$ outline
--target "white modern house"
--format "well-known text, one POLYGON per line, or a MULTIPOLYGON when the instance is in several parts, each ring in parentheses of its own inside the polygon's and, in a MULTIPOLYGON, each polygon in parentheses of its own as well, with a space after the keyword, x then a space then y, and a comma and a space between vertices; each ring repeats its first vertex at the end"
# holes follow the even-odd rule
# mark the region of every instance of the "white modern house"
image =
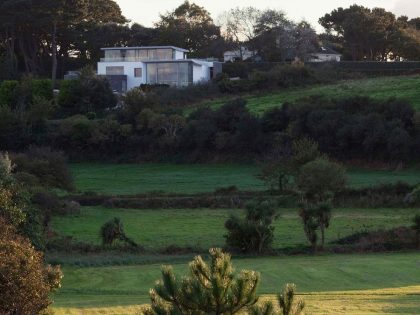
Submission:
POLYGON ((328 47, 321 46, 316 52, 310 54, 307 61, 312 62, 340 62, 341 60, 342 54, 339 53, 332 49, 328 47))
POLYGON ((142 84, 165 84, 179 87, 207 81, 213 78, 215 74, 214 66, 215 62, 198 59, 187 59, 187 50, 178 47, 170 46, 144 46, 140 47, 119 47, 101 48, 105 55, 97 65, 97 74, 107 76, 113 90, 120 92, 124 92, 142 84))

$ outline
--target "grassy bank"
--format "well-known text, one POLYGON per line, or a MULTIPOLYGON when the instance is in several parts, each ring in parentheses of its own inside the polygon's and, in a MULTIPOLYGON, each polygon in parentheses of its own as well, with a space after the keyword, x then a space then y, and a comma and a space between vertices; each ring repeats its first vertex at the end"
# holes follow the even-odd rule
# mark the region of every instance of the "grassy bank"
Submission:
MULTIPOLYGON (((163 248, 169 245, 175 245, 183 247, 194 246, 205 249, 214 246, 223 246, 225 230, 224 224, 230 214, 242 214, 244 210, 212 209, 158 209, 148 210, 126 209, 111 209, 100 207, 83 207, 79 216, 54 217, 52 221, 52 228, 64 235, 73 236, 76 240, 100 244, 99 230, 104 222, 118 216, 123 222, 127 235, 135 241, 149 249, 156 249, 163 248)), ((330 226, 326 233, 326 242, 361 231, 384 229, 405 225, 410 225, 415 212, 413 209, 334 209, 330 226)), ((279 209, 280 217, 275 223, 275 247, 288 247, 308 244, 296 209, 279 209)))
MULTIPOLYGON (((75 181, 77 189, 81 191, 93 191, 106 194, 132 194, 156 191, 162 191, 174 193, 187 193, 212 192, 217 188, 235 185, 241 190, 262 190, 267 189, 263 182, 254 177, 259 173, 259 166, 247 164, 159 164, 155 163, 135 164, 79 163, 70 165, 75 181)), ((362 187, 376 185, 382 183, 391 183, 399 181, 415 184, 420 182, 420 168, 396 171, 358 169, 348 169, 349 185, 355 187, 362 187)))
MULTIPOLYGON (((283 257, 233 258, 237 270, 250 269, 261 272, 262 279, 259 294, 274 294, 287 282, 293 282, 297 284, 300 293, 304 294, 309 309, 321 311, 313 313, 331 314, 346 313, 346 308, 353 309, 353 314, 377 313, 384 314, 384 310, 400 310, 403 314, 420 312, 419 287, 420 270, 418 266, 420 262, 420 254, 412 253, 392 254, 338 255, 283 257), (380 290, 367 292, 356 292, 351 290, 380 290), (361 308, 367 312, 360 312, 361 308), (403 287, 418 286, 410 288, 403 287)), ((58 308, 57 314, 67 314, 72 309, 84 314, 98 314, 100 310, 106 310, 101 314, 133 314, 140 304, 149 302, 148 291, 160 276, 160 263, 149 265, 99 267, 89 268, 64 267, 63 287, 54 297, 54 308, 58 308), (109 306, 110 312, 106 311, 109 306), (85 307, 85 311, 80 312, 85 307)), ((178 274, 186 271, 186 261, 174 263, 174 269, 178 274)))
MULTIPOLYGON (((420 75, 414 75, 412 76, 404 76, 382 77, 365 79, 341 81, 337 83, 324 85, 318 85, 301 88, 282 90, 258 95, 244 96, 243 98, 247 100, 247 106, 253 113, 260 114, 271 108, 282 105, 285 102, 291 102, 314 95, 335 98, 342 98, 354 96, 368 96, 380 100, 384 100, 393 97, 400 98, 409 101, 416 110, 420 110, 420 75)), ((224 104, 229 98, 202 103, 195 107, 208 106, 216 108, 224 104)), ((190 108, 187 112, 191 112, 190 108)))

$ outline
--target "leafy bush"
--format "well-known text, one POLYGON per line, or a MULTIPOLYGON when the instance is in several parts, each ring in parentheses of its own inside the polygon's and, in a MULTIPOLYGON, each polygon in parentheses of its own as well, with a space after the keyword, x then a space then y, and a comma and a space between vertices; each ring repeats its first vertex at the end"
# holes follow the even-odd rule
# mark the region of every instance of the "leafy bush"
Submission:
POLYGON ((49 296, 51 292, 60 287, 62 275, 59 267, 45 266, 42 254, 34 249, 28 240, 16 234, 15 230, 5 222, 1 220, 0 239, 0 271, 0 313, 5 314, 19 314, 26 315, 37 314, 47 309, 51 303, 49 296))
POLYGON ((52 100, 53 98, 53 92, 52 81, 48 79, 31 79, 30 83, 31 89, 32 101, 36 98, 42 98, 46 100, 52 100))
POLYGON ((18 173, 25 172, 34 175, 42 185, 49 187, 61 188, 70 191, 74 189, 73 180, 64 155, 63 152, 55 151, 48 147, 36 147, 32 146, 24 153, 13 156, 13 161, 16 165, 15 171, 18 173))
POLYGON ((9 107, 16 106, 18 95, 18 93, 19 81, 11 80, 5 80, 0 83, 0 106, 2 105, 6 105, 9 107))
POLYGON ((272 225, 278 216, 273 203, 269 201, 252 201, 246 207, 246 216, 242 219, 233 215, 225 222, 225 226, 229 233, 225 236, 227 245, 233 248, 238 249, 244 252, 252 252, 261 253, 270 248, 274 237, 274 228, 272 225))
POLYGON ((108 82, 105 78, 93 75, 80 76, 82 77, 80 79, 72 80, 65 80, 61 82, 59 95, 58 96, 58 103, 62 116, 67 116, 79 114, 85 114, 89 112, 102 113, 107 109, 115 107, 117 100, 108 82))
POLYGON ((101 227, 100 234, 104 245, 113 245, 115 241, 119 240, 124 242, 132 246, 136 247, 137 245, 136 243, 127 237, 124 231, 123 225, 120 219, 119 218, 115 218, 107 222, 101 227))

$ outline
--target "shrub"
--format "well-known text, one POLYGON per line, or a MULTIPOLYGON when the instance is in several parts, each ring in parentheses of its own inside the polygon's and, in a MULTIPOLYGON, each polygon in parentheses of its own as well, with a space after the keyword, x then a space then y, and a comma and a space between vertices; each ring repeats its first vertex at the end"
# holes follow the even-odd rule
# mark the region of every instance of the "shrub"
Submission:
POLYGON ((107 222, 101 227, 100 234, 104 245, 113 245, 115 241, 119 240, 124 242, 135 247, 137 244, 126 236, 124 230, 123 225, 120 219, 119 218, 115 218, 107 222))
POLYGON ((87 112, 86 107, 87 109, 87 101, 84 97, 84 91, 80 80, 65 80, 60 83, 60 89, 57 101, 61 111, 65 116, 81 113, 84 111, 87 112))
POLYGON ((243 270, 239 275, 235 275, 230 255, 222 252, 220 249, 210 249, 210 264, 206 263, 201 256, 197 256, 189 265, 190 271, 189 275, 180 280, 175 275, 171 266, 166 266, 162 267, 162 279, 158 281, 154 288, 150 290, 151 303, 151 307, 145 311, 145 315, 172 314, 239 314, 246 311, 256 303, 258 299, 256 292, 260 277, 257 272, 243 270))
POLYGON ((24 153, 18 154, 13 157, 13 160, 16 165, 16 172, 24 172, 35 175, 41 184, 50 187, 60 188, 70 191, 74 189, 73 180, 64 155, 63 152, 55 151, 48 147, 38 147, 32 146, 24 153))
POLYGON ((30 83, 32 99, 33 100, 36 98, 42 98, 46 100, 52 100, 53 98, 53 92, 52 81, 48 79, 31 79, 30 83))
POLYGON ((19 196, 14 190, 5 188, 6 187, 0 187, 0 218, 3 218, 7 222, 12 225, 16 227, 20 226, 26 219, 26 215, 22 206, 19 201, 19 196))
POLYGON ((254 252, 261 253, 270 248, 273 241, 274 231, 273 222, 278 218, 273 202, 267 201, 252 201, 246 207, 246 215, 244 219, 238 217, 233 215, 225 222, 225 226, 229 233, 225 236, 227 245, 233 248, 246 252, 254 252))
POLYGON ((277 297, 279 312, 275 311, 272 302, 267 302, 260 306, 255 307, 251 310, 250 315, 298 315, 302 314, 305 304, 302 299, 296 298, 295 294, 296 288, 295 284, 288 283, 277 297))
POLYGON ((5 80, 0 83, 0 106, 3 105, 7 105, 8 107, 12 107, 16 106, 18 95, 19 82, 14 80, 5 80))
POLYGON ((51 302, 49 298, 50 292, 60 287, 62 275, 59 267, 45 266, 42 254, 34 249, 28 240, 16 234, 13 228, 8 225, 2 220, 0 234, 0 313, 5 314, 17 314, 28 315, 37 314, 47 309, 51 302))
POLYGON ((66 80, 62 81, 58 98, 58 103, 62 116, 67 116, 79 114, 85 114, 89 112, 102 113, 107 109, 114 108, 117 102, 117 99, 112 90, 106 78, 93 75, 83 75, 80 79, 74 80, 66 80))

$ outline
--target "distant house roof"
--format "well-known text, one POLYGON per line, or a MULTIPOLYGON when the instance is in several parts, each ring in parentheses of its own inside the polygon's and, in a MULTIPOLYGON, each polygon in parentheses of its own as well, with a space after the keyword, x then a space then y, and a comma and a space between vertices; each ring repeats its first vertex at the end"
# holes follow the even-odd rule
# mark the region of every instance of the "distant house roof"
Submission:
POLYGON ((320 48, 314 53, 316 54, 320 54, 337 55, 341 55, 340 53, 326 46, 320 46, 320 48))
POLYGON ((129 50, 133 49, 137 50, 156 49, 172 49, 183 52, 189 52, 188 50, 174 46, 136 46, 134 47, 109 47, 101 48, 101 50, 129 50))

